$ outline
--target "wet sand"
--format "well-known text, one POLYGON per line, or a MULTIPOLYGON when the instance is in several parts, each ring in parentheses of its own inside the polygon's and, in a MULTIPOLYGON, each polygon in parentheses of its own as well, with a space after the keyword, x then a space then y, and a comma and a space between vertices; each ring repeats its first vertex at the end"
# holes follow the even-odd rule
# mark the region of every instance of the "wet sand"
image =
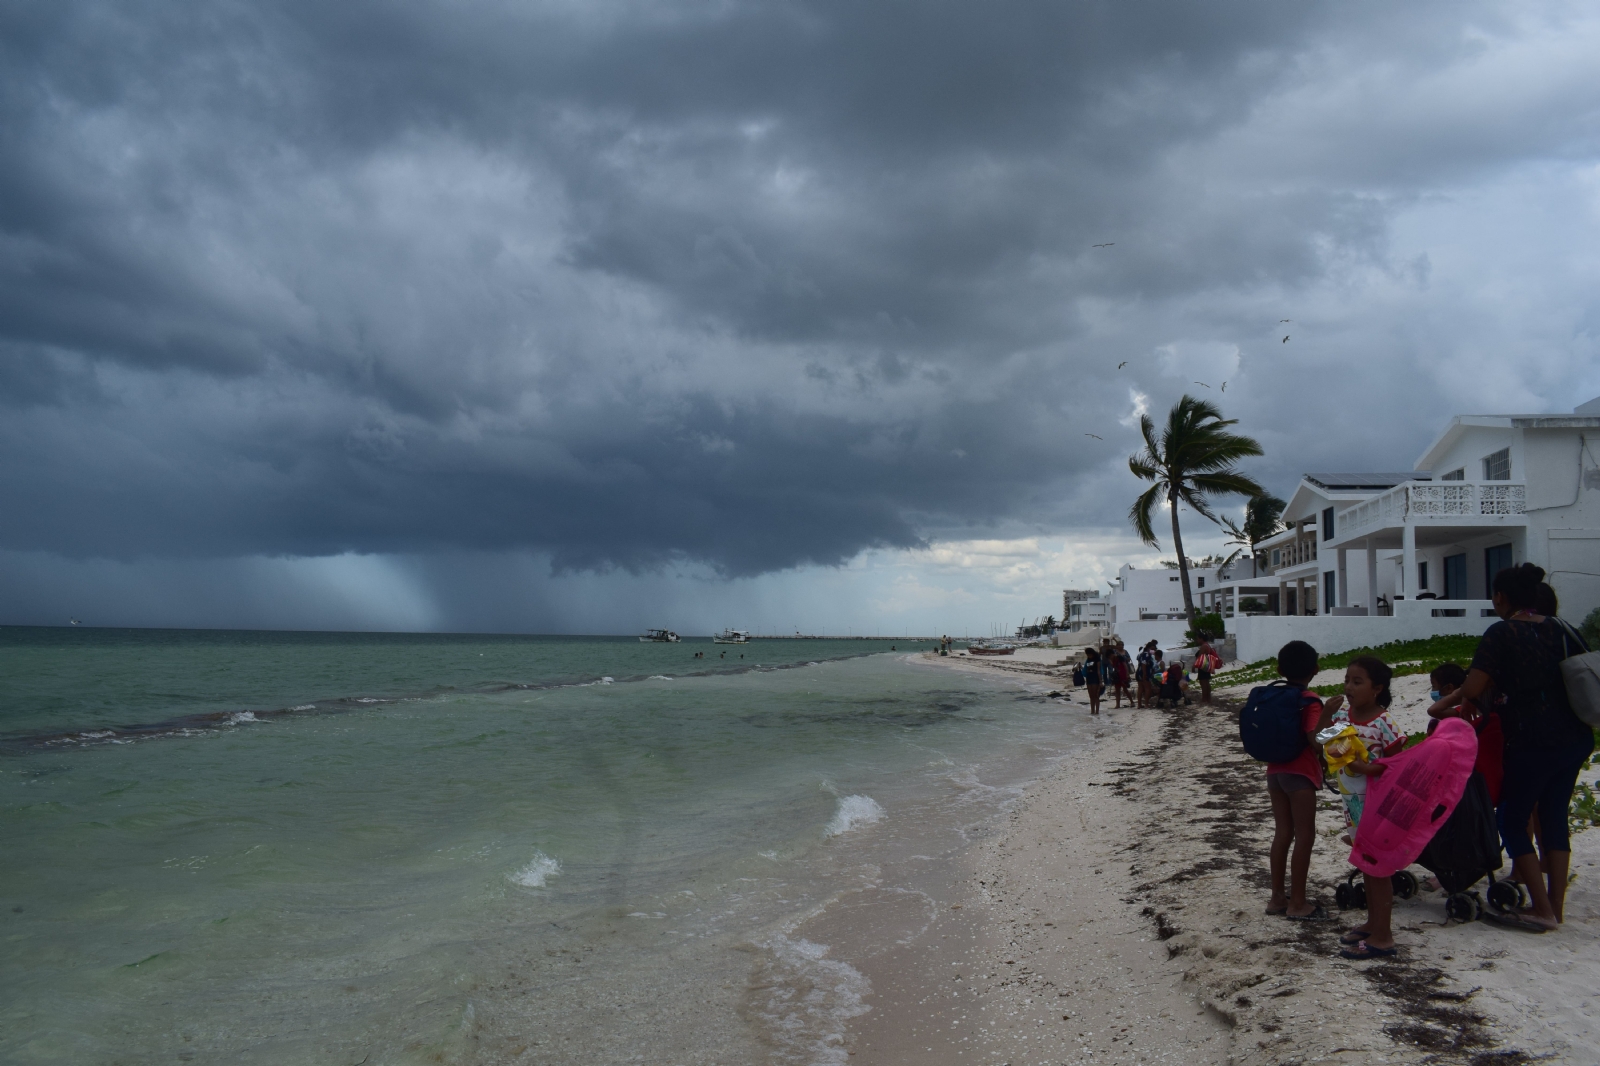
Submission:
MULTIPOLYGON (((925 931, 869 953, 851 949, 872 939, 868 914, 823 915, 815 936, 871 980, 870 1011, 853 1020, 840 1047, 841 1060, 859 1063, 1423 1063, 1600 1062, 1600 1026, 1594 993, 1600 978, 1600 832, 1576 835, 1567 925, 1541 937, 1481 922, 1445 925, 1442 894, 1424 892, 1396 904, 1395 927, 1403 951, 1398 961, 1352 962, 1338 958, 1337 936, 1364 916, 1336 910, 1332 889, 1348 870, 1336 796, 1323 796, 1310 886, 1335 920, 1308 924, 1264 915, 1270 821, 1261 770, 1239 747, 1232 705, 1173 710, 1105 710, 1099 743, 1083 758, 1068 760, 1028 788, 1000 828, 953 863, 925 931)), ((1004 672, 1040 689, 1071 690, 1046 652, 1032 662, 932 659, 941 666, 1004 672)), ((1402 679, 1396 698, 1407 729, 1418 714, 1427 679, 1402 679)), ((1062 715, 1088 716, 1080 696, 1062 703, 1062 715)))

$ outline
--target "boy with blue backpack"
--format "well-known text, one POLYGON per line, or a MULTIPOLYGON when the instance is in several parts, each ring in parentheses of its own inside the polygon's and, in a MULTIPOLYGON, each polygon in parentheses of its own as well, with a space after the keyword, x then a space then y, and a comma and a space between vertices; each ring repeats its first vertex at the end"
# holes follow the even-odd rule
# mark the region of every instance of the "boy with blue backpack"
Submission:
POLYGON ((1324 774, 1315 734, 1326 725, 1323 701, 1308 687, 1318 668, 1318 654, 1308 643, 1296 640, 1281 647, 1276 664, 1283 680, 1253 689, 1240 716, 1240 735, 1247 753, 1266 764, 1267 789, 1272 808, 1275 830, 1270 852, 1271 896, 1265 913, 1303 921, 1323 921, 1329 918, 1324 906, 1306 900, 1306 885, 1315 833, 1316 805, 1324 774), (1285 892, 1286 867, 1290 886, 1285 892))

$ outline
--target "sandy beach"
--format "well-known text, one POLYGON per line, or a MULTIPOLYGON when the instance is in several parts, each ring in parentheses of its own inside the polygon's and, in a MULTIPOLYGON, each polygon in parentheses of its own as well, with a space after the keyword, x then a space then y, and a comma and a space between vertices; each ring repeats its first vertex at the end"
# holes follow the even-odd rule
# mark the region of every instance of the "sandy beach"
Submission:
MULTIPOLYGON (((1222 703, 1167 711, 1106 708, 1095 746, 1081 758, 1068 758, 1026 790, 998 831, 969 850, 920 933, 868 954, 851 951, 868 922, 837 913, 820 934, 871 981, 870 1009, 853 1021, 840 1050, 841 1061, 872 1063, 1433 1063, 1600 1062, 1600 942, 1600 833, 1577 834, 1565 927, 1537 937, 1486 923, 1446 924, 1442 894, 1425 892, 1396 904, 1394 924, 1403 951, 1397 961, 1356 963, 1339 959, 1337 936, 1363 916, 1335 908, 1333 887, 1348 871, 1335 796, 1323 797, 1310 888, 1335 920, 1308 924, 1265 915, 1271 826, 1260 767, 1243 754, 1235 734, 1235 692, 1219 687, 1222 703)), ((1031 688, 1071 691, 1053 648, 998 661, 929 657, 939 667, 1007 673, 1031 688)), ((1396 715, 1407 730, 1421 728, 1427 678, 1412 677, 1396 683, 1396 715)), ((1081 694, 1061 705, 1062 715, 1088 716, 1081 694)))

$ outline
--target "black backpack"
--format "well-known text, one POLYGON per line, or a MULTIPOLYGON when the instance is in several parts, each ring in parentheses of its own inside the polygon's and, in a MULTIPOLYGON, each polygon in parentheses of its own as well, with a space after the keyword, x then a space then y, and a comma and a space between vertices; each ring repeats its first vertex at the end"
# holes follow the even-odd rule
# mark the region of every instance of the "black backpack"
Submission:
POLYGON ((1309 744, 1302 726, 1303 702, 1302 689, 1281 680, 1252 690, 1239 717, 1240 738, 1247 753, 1256 760, 1271 763, 1288 762, 1300 754, 1309 744))

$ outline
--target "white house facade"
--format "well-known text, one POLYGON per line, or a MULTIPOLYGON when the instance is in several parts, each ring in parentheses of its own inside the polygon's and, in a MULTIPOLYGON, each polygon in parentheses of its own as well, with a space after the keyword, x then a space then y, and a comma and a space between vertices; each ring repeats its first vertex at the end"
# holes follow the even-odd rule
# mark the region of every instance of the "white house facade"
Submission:
POLYGON ((1304 639, 1326 651, 1445 633, 1479 633, 1493 620, 1488 588, 1498 569, 1528 561, 1544 568, 1559 597, 1562 616, 1578 621, 1600 605, 1600 463, 1595 445, 1600 432, 1599 397, 1567 415, 1463 415, 1454 417, 1409 471, 1382 473, 1315 473, 1303 475, 1284 512, 1285 530, 1262 544, 1257 560, 1244 560, 1194 592, 1205 610, 1220 610, 1246 661, 1269 657, 1288 639, 1304 639))

